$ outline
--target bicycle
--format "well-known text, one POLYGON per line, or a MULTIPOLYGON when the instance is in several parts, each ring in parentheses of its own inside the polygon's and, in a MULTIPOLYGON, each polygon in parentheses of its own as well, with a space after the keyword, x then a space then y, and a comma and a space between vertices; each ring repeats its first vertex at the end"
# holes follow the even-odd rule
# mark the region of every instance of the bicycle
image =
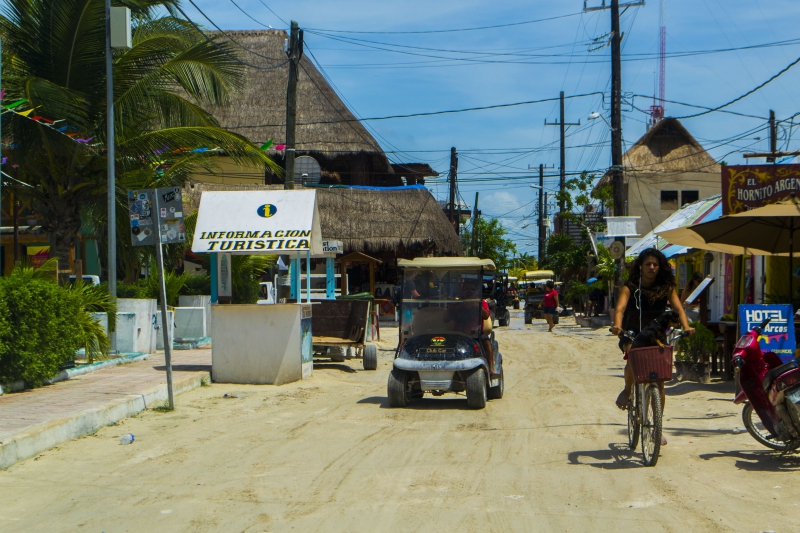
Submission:
MULTIPOLYGON (((672 378, 672 345, 628 349, 626 353, 636 381, 633 392, 628 398, 628 446, 631 452, 636 450, 638 442, 641 441, 641 446, 644 466, 655 466, 658 460, 661 444, 663 407, 658 383, 672 378)), ((635 335, 629 330, 622 334, 632 342, 635 335)), ((671 343, 680 338, 682 334, 672 338, 671 343)))

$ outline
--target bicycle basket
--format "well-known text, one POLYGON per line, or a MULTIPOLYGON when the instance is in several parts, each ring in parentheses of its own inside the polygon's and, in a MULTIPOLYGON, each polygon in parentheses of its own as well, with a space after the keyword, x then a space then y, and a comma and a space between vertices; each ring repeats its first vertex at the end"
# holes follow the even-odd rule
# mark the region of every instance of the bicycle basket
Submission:
POLYGON ((635 348, 628 351, 628 360, 633 372, 636 383, 646 383, 656 381, 663 381, 671 379, 672 375, 673 347, 671 346, 660 347, 649 347, 635 348))

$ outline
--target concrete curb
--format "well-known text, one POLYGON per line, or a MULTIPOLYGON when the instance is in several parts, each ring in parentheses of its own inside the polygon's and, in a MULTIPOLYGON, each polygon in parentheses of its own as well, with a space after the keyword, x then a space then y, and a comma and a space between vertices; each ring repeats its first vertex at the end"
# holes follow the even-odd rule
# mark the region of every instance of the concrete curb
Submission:
MULTIPOLYGON (((73 415, 41 424, 0 441, 0 471, 18 462, 50 449, 65 441, 92 434, 105 426, 111 425, 121 420, 135 415, 146 409, 150 405, 164 402, 168 398, 166 383, 148 390, 141 394, 130 395, 110 402, 100 407, 84 410, 73 415)), ((192 390, 200 386, 203 380, 211 381, 209 372, 199 372, 173 382, 175 395, 192 390)))

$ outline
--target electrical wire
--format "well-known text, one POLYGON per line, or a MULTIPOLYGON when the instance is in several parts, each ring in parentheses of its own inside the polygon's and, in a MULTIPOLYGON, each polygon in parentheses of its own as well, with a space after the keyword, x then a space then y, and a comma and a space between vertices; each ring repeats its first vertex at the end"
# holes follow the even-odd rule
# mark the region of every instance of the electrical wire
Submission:
POLYGON ((266 67, 255 65, 242 60, 235 56, 230 54, 230 53, 213 40, 209 38, 205 32, 184 12, 178 4, 174 4, 174 6, 194 28, 199 33, 203 36, 206 41, 235 62, 247 67, 263 71, 274 70, 287 64, 289 61, 288 59, 277 65, 266 67))
POLYGON ((402 34, 412 35, 429 34, 448 33, 485 30, 519 26, 551 21, 577 16, 582 14, 582 12, 578 12, 569 14, 541 19, 518 22, 476 27, 438 30, 382 31, 334 30, 330 29, 310 28, 308 29, 320 32, 351 34, 393 34, 397 35, 402 34))
POLYGON ((742 100, 756 92, 770 83, 788 71, 800 62, 800 56, 798 58, 761 84, 732 100, 720 106, 695 114, 678 117, 676 118, 683 120, 683 119, 694 118, 718 111, 735 103, 742 100))

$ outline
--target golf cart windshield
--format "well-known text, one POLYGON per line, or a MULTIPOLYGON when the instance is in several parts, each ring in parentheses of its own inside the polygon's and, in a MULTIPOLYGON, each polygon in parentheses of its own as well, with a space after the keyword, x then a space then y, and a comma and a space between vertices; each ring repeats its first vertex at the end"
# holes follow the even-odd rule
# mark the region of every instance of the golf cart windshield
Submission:
POLYGON ((481 296, 483 277, 481 268, 467 269, 431 269, 417 268, 405 270, 400 319, 400 326, 404 338, 422 334, 459 333, 475 337, 480 334, 482 322, 481 311, 481 296))

